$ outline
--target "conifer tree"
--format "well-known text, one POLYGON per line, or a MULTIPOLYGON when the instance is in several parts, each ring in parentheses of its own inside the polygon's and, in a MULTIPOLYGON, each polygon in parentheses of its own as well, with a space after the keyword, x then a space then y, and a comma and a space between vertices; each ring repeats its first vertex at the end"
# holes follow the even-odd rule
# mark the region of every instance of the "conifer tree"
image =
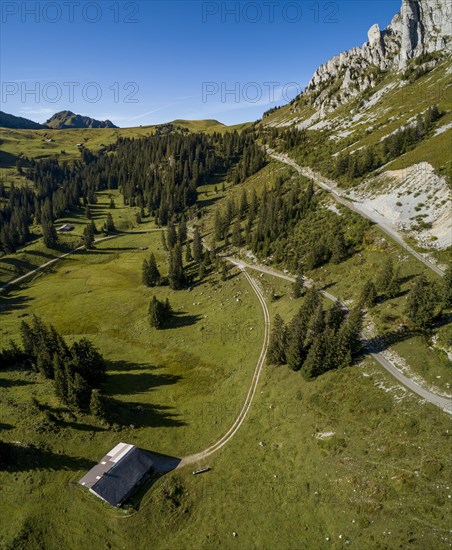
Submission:
POLYGON ((95 236, 94 235, 94 227, 92 223, 89 223, 89 224, 85 226, 83 234, 83 243, 86 249, 90 249, 94 247, 95 236))
POLYGON ((267 363, 269 364, 278 366, 286 363, 286 351, 287 341, 286 328, 283 319, 277 314, 274 319, 267 355, 267 363))
POLYGON ((44 245, 48 248, 55 248, 58 242, 58 236, 56 230, 52 221, 47 218, 42 220, 42 228, 44 245))
POLYGON ((386 290, 386 294, 388 298, 393 298, 397 297, 400 292, 401 286, 399 273, 399 269, 398 268, 394 270, 392 277, 386 290))
POLYGON ((109 212, 108 212, 105 224, 105 230, 107 233, 111 233, 115 231, 116 230, 113 218, 111 213, 109 212))
POLYGON ((338 331, 345 317, 345 312, 337 301, 327 310, 325 317, 325 321, 326 327, 332 329, 334 332, 338 331))
POLYGON ((178 240, 176 229, 173 221, 171 219, 168 224, 167 233, 167 241, 169 250, 172 250, 176 244, 178 240))
POLYGON ((443 278, 442 285, 442 298, 444 307, 448 308, 452 308, 452 265, 449 265, 446 270, 443 278))
POLYGON ((377 289, 381 292, 385 293, 387 290, 390 284, 394 274, 394 270, 393 263, 391 257, 387 257, 387 258, 377 280, 377 289))
POLYGON ((424 275, 418 277, 414 286, 408 295, 406 312, 409 318, 417 325, 422 328, 425 328, 429 326, 433 320, 435 315, 435 302, 436 302, 433 290, 424 275))
POLYGON ((181 245, 177 243, 170 252, 169 266, 169 270, 168 277, 170 286, 172 290, 179 290, 183 288, 185 284, 186 280, 183 266, 181 245))
POLYGON ((305 379, 309 380, 318 376, 324 372, 324 363, 326 352, 326 347, 324 335, 321 333, 315 337, 301 369, 301 374, 305 379))
POLYGON ((187 264, 191 263, 193 261, 193 257, 192 255, 190 242, 187 242, 185 252, 185 260, 187 264))
POLYGON ((91 393, 89 408, 90 414, 101 420, 105 420, 106 416, 106 407, 105 400, 103 396, 98 389, 94 389, 91 393))
POLYGON ((287 331, 287 343, 286 358, 288 366, 293 370, 298 371, 302 366, 305 356, 304 342, 306 337, 307 329, 307 324, 301 315, 299 314, 292 319, 287 331))
POLYGON ((187 230, 187 225, 186 223, 185 216, 182 215, 179 224, 179 229, 178 236, 179 242, 181 245, 186 242, 188 233, 187 230))
POLYGON ((303 276, 304 275, 300 274, 295 278, 295 280, 293 284, 293 290, 292 290, 294 299, 295 298, 299 298, 303 296, 304 290, 304 281, 303 276))
POLYGON ((360 297, 359 302, 363 306, 369 307, 370 308, 374 306, 376 302, 377 296, 375 285, 372 280, 368 279, 362 289, 360 297))
POLYGON ((233 246, 237 247, 241 247, 243 243, 242 241, 242 237, 241 226, 239 218, 237 218, 234 223, 233 231, 232 236, 232 242, 233 246))
POLYGON ((199 263, 202 257, 203 248, 200 233, 198 227, 195 227, 193 237, 193 257, 195 261, 195 262, 199 263))
POLYGON ((149 287, 153 287, 158 286, 161 282, 161 276, 159 271, 157 265, 155 257, 153 253, 151 253, 149 260, 150 261, 144 260, 143 265, 142 276, 142 280, 144 285, 149 287))
POLYGON ((338 264, 345 260, 347 256, 347 246, 343 234, 339 231, 336 236, 333 243, 332 247, 332 251, 331 260, 334 264, 338 264))
POLYGON ((155 328, 159 329, 163 328, 170 318, 172 313, 172 309, 168 299, 164 302, 160 301, 154 295, 150 302, 148 312, 150 325, 155 328))
POLYGON ((167 241, 165 235, 165 234, 162 230, 161 235, 162 246, 164 251, 168 252, 168 248, 167 241))

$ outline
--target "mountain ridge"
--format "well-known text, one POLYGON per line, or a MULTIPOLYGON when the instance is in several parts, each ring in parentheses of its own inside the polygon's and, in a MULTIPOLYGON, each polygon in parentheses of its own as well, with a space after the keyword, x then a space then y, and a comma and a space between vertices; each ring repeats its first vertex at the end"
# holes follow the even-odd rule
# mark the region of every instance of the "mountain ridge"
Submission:
POLYGON ((22 117, 18 117, 14 115, 6 113, 7 112, 0 111, 0 127, 12 129, 22 129, 26 130, 31 129, 35 130, 40 129, 45 129, 46 127, 29 119, 22 117))
POLYGON ((69 110, 65 110, 56 113, 49 119, 45 123, 48 128, 57 129, 84 128, 118 128, 110 120, 100 121, 87 116, 76 114, 69 110))
POLYGON ((452 54, 452 23, 451 6, 449 0, 402 0, 402 7, 385 30, 381 30, 378 24, 372 25, 368 32, 368 41, 361 45, 339 53, 317 68, 303 93, 292 101, 305 96, 322 117, 347 103, 361 93, 376 88, 383 74, 390 72, 402 74, 414 63, 421 65, 425 62, 435 66, 448 52, 452 54))

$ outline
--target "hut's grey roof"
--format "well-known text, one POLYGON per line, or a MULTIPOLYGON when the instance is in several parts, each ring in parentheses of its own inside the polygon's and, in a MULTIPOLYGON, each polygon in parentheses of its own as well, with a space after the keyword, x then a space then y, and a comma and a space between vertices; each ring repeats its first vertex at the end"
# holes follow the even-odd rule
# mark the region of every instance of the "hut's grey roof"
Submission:
POLYGON ((111 451, 78 482, 88 488, 98 496, 114 506, 118 506, 128 498, 135 489, 153 469, 154 465, 151 454, 130 444, 120 443, 111 451))

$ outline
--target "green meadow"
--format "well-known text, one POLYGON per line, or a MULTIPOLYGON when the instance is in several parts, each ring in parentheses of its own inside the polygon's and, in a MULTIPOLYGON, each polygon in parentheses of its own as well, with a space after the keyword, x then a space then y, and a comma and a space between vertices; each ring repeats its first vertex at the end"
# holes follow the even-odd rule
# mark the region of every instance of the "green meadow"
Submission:
MULTIPOLYGON (((114 444, 123 440, 154 451, 180 456, 198 451, 217 440, 229 428, 245 395, 260 348, 262 316, 257 299, 239 273, 221 284, 214 276, 190 292, 171 292, 170 300, 181 313, 179 325, 159 332, 147 327, 144 321, 150 290, 140 287, 138 274, 142 255, 135 246, 146 243, 157 253, 159 263, 165 261, 156 234, 120 238, 98 247, 99 258, 89 264, 83 254, 61 264, 56 271, 13 294, 29 300, 22 309, 6 313, 8 332, 15 332, 20 316, 32 309, 64 331, 69 339, 85 335, 93 338, 110 361, 106 389, 115 401, 120 422, 109 430, 89 416, 75 415, 61 407, 54 397, 51 383, 34 374, 12 370, 0 374, 3 397, 1 424, 10 441, 20 442, 16 467, 0 474, 3 512, 9 519, 2 530, 1 546, 8 549, 109 548, 286 548, 390 547, 447 548, 450 511, 448 443, 449 418, 437 408, 425 404, 398 386, 389 375, 370 359, 342 371, 330 372, 309 384, 287 368, 266 367, 247 419, 233 439, 204 463, 213 469, 203 476, 193 476, 189 466, 161 477, 135 497, 134 509, 114 510, 75 483, 114 444), (51 305, 55 293, 66 302, 64 309, 51 305), (88 310, 92 327, 83 326, 88 310), (217 324, 207 330, 209 318, 217 324), (90 295, 99 294, 96 305, 90 295), (125 260, 116 262, 116 253, 125 260)), ((255 274, 272 312, 289 320, 303 299, 291 299, 291 284, 269 276, 255 274)))

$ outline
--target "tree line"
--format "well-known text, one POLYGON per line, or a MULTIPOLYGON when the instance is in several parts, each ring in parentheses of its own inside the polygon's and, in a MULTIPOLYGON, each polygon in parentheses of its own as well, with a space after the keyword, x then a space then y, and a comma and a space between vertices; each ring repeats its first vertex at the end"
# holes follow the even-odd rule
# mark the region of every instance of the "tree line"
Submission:
POLYGON ((408 151, 410 147, 421 141, 431 130, 434 124, 443 115, 436 104, 428 109, 423 115, 418 115, 414 125, 409 124, 406 128, 403 128, 388 136, 380 143, 373 145, 369 145, 357 152, 353 153, 340 153, 337 157, 335 165, 329 170, 329 174, 337 178, 347 176, 348 180, 353 180, 361 177, 369 173, 403 154, 408 151))
POLYGON ((24 321, 20 324, 21 343, 22 347, 12 343, 0 352, 0 357, 4 368, 20 364, 40 374, 44 377, 53 381, 55 393, 61 402, 71 408, 103 418, 104 412, 104 398, 98 389, 105 380, 106 362, 92 342, 85 338, 68 346, 63 337, 52 325, 46 325, 39 317, 35 316, 30 324, 24 321))
POLYGON ((20 172, 33 182, 33 189, 26 186, 22 188, 0 186, 0 252, 4 254, 14 252, 30 238, 30 228, 33 223, 40 224, 47 244, 54 246, 57 239, 53 224, 56 219, 69 211, 96 203, 96 191, 108 189, 120 189, 126 205, 140 207, 140 218, 149 215, 155 218, 158 224, 164 226, 173 218, 177 218, 197 202, 197 186, 204 184, 215 173, 229 173, 229 177, 238 183, 261 168, 265 162, 264 152, 256 144, 254 127, 240 132, 215 133, 210 135, 202 133, 188 133, 172 130, 137 139, 124 138, 94 154, 85 147, 81 152, 81 159, 71 163, 54 159, 24 159, 20 166, 20 172))
POLYGON ((348 366, 359 354, 362 349, 360 338, 363 318, 362 303, 347 313, 336 303, 326 311, 323 306, 323 299, 321 294, 316 288, 309 288, 302 305, 297 313, 290 322, 286 325, 280 316, 276 315, 273 325, 267 357, 267 363, 274 365, 286 365, 293 370, 300 371, 305 379, 312 379, 330 370, 348 366))
POLYGON ((295 272, 300 273, 306 270, 312 270, 330 262, 338 264, 353 254, 361 246, 371 223, 353 212, 346 216, 338 216, 322 206, 311 182, 300 176, 292 176, 289 172, 277 176, 271 189, 265 188, 259 198, 254 190, 249 197, 243 189, 239 201, 230 196, 223 208, 215 211, 214 217, 212 247, 224 242, 225 246, 232 245, 238 247, 245 245, 258 255, 272 258, 275 263, 282 263, 295 272))

